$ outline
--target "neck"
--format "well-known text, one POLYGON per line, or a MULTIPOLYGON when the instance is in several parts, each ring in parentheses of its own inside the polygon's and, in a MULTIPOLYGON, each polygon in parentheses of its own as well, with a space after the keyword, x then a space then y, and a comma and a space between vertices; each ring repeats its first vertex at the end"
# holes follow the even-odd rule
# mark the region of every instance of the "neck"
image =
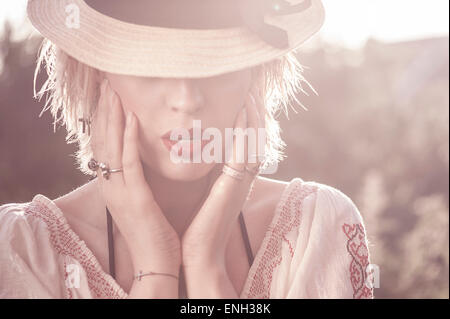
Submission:
MULTIPOLYGON (((152 191, 155 200, 166 218, 181 238, 187 228, 206 199, 214 181, 218 178, 219 171, 215 168, 208 174, 204 177, 194 181, 184 181, 172 180, 155 173, 146 167, 144 167, 144 175, 152 191)), ((92 224, 97 225, 98 228, 106 231, 106 220, 105 211, 106 203, 99 188, 98 177, 95 180, 82 187, 87 195, 92 192, 92 186, 96 191, 94 192, 99 200, 89 201, 89 211, 97 211, 102 212, 97 216, 90 214, 86 216, 92 224)), ((114 233, 119 230, 115 226, 114 233)))
POLYGON ((215 169, 204 177, 193 181, 182 181, 169 179, 154 172, 147 168, 144 168, 144 175, 152 191, 155 200, 161 209, 164 215, 179 235, 181 237, 209 194, 211 183, 214 179, 215 169))

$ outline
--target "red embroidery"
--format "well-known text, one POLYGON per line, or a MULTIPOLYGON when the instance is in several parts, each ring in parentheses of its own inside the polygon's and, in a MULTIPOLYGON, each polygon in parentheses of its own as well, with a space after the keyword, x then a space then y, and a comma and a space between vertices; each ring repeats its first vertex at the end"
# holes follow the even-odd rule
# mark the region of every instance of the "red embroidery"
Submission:
POLYGON ((274 270, 282 263, 281 246, 283 241, 287 243, 291 256, 293 256, 295 244, 290 242, 286 235, 299 227, 301 221, 302 211, 301 206, 304 199, 309 195, 317 191, 317 186, 305 186, 299 181, 290 191, 286 199, 281 199, 283 205, 275 224, 272 229, 268 241, 261 248, 264 253, 261 258, 252 279, 247 298, 251 298, 266 299, 270 298, 270 293, 274 270))
POLYGON ((349 268, 350 274, 350 280, 354 291, 353 296, 354 299, 369 298, 373 298, 373 287, 369 287, 369 281, 367 271, 367 267, 369 263, 369 256, 363 224, 361 223, 350 225, 345 223, 342 228, 348 239, 347 244, 347 250, 352 258, 349 268))
MULTIPOLYGON (((65 222, 64 218, 57 216, 41 203, 37 202, 31 202, 29 206, 25 211, 26 214, 40 219, 46 224, 50 234, 50 240, 56 252, 62 255, 69 256, 77 260, 85 270, 87 277, 89 288, 95 298, 124 298, 128 295, 118 285, 113 282, 112 278, 106 278, 104 273, 95 258, 95 256, 88 252, 86 248, 81 243, 78 237, 76 239, 74 233, 70 231, 69 225, 65 222)), ((69 298, 73 298, 71 291, 68 295, 69 298)), ((67 276, 66 269, 64 269, 66 280, 67 276)))

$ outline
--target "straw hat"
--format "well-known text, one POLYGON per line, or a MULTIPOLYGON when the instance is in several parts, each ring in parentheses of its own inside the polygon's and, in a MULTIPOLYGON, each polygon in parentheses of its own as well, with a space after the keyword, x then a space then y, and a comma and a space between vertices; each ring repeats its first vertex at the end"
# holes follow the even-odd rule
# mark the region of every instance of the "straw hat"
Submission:
POLYGON ((130 75, 160 77, 185 77, 190 78, 214 76, 258 65, 282 56, 298 47, 320 29, 324 20, 324 9, 320 0, 135 0, 29 0, 27 10, 30 21, 41 34, 67 53, 83 63, 106 72, 130 75))

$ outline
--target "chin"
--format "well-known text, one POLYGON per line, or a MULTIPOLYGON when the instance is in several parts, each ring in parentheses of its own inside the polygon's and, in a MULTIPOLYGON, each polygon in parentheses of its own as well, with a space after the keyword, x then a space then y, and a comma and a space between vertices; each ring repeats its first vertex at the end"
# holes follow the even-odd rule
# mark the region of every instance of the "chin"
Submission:
POLYGON ((212 171, 216 164, 216 163, 207 164, 205 163, 184 163, 177 164, 169 163, 161 167, 160 168, 160 174, 167 178, 174 180, 183 181, 192 181, 204 178, 212 171))
POLYGON ((216 167, 217 163, 182 163, 176 164, 166 159, 160 159, 156 161, 145 161, 144 159, 142 164, 146 166, 146 168, 162 177, 173 180, 189 182, 187 181, 194 181, 199 179, 204 178, 216 167))
POLYGON ((168 179, 180 181, 194 181, 206 177, 213 170, 218 167, 216 162, 209 163, 202 162, 198 163, 191 162, 185 163, 181 162, 177 163, 172 161, 167 150, 153 147, 143 148, 141 146, 140 155, 142 163, 145 166, 144 169, 168 179))

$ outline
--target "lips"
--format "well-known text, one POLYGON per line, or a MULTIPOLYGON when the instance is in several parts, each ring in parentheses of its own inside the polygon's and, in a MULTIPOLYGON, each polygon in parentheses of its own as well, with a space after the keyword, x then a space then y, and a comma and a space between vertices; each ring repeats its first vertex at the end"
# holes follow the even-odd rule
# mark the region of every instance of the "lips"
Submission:
POLYGON ((211 141, 207 140, 191 140, 193 139, 187 140, 178 140, 174 141, 167 138, 163 138, 162 141, 166 148, 170 151, 171 151, 173 146, 177 144, 178 144, 179 147, 178 152, 178 156, 181 156, 183 150, 187 150, 189 154, 193 154, 194 150, 199 148, 200 146, 200 150, 204 150, 202 149, 211 141))
MULTIPOLYGON (((193 138, 194 128, 189 129, 189 130, 181 128, 180 129, 176 129, 180 132, 186 131, 189 133, 189 137, 192 141, 193 138)), ((167 132, 161 137, 164 139, 169 139, 170 141, 170 138, 172 131, 176 130, 175 129, 167 132)), ((203 133, 203 129, 201 129, 200 132, 200 137, 201 137, 203 133)), ((178 135, 178 140, 181 140, 182 138, 182 136, 178 135)))
MULTIPOLYGON (((163 143, 170 152, 171 148, 179 142, 181 147, 182 146, 179 150, 179 156, 182 150, 182 149, 186 149, 190 151, 191 155, 196 145, 197 146, 198 144, 202 150, 204 146, 209 143, 209 140, 205 140, 201 139, 204 130, 200 128, 200 140, 199 138, 200 143, 193 143, 199 139, 193 140, 194 134, 194 128, 192 128, 188 130, 184 129, 189 133, 189 139, 185 139, 180 135, 176 136, 179 138, 176 140, 171 140, 170 137, 173 130, 171 130, 166 133, 162 136, 162 141, 163 143)), ((178 129, 180 133, 183 130, 179 129, 178 129)))

